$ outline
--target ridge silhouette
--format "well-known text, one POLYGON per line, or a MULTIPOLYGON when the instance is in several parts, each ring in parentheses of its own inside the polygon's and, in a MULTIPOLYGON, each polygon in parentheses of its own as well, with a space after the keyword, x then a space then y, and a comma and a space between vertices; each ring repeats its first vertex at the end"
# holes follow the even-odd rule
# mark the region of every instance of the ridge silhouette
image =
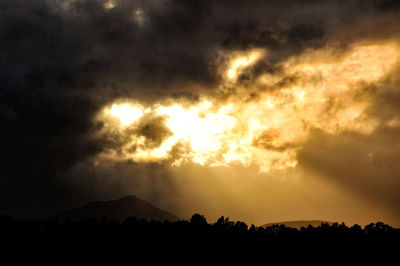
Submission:
POLYGON ((100 219, 107 218, 122 221, 129 217, 135 217, 138 219, 144 219, 149 221, 153 220, 158 221, 162 221, 166 220, 171 221, 177 221, 182 219, 177 216, 159 208, 146 201, 135 196, 129 195, 130 196, 125 196, 116 200, 104 201, 97 201, 91 202, 81 207, 71 209, 56 215, 52 218, 59 220, 70 220, 74 221, 91 218, 100 219))

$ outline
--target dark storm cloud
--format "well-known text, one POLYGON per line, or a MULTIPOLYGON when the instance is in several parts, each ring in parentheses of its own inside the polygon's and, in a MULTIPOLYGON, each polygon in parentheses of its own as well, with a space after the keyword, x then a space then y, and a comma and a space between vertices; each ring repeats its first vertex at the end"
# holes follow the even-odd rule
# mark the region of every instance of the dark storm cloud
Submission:
MULTIPOLYGON (((73 194, 77 198, 84 193, 91 195, 89 185, 79 189, 79 182, 72 182, 67 172, 78 163, 94 156, 111 145, 96 133, 103 127, 93 119, 102 106, 121 98, 131 98, 149 102, 168 97, 196 99, 203 94, 213 95, 221 80, 216 63, 219 52, 257 48, 266 48, 270 50, 270 65, 258 66, 257 74, 274 71, 274 64, 309 47, 318 47, 333 39, 350 42, 355 40, 398 35, 398 8, 394 1, 187 1, 180 0, 162 1, 139 1, 117 0, 114 9, 104 9, 105 0, 54 1, 38 0, 0 0, 0 120, 1 128, 0 211, 18 214, 47 214, 56 209, 57 204, 73 203, 73 194), (137 12, 140 7, 142 17, 137 18, 137 12)), ((163 128, 156 134, 161 121, 152 120, 138 131, 153 145, 158 145, 169 133, 163 128)), ((97 185, 104 188, 104 198, 109 193, 105 185, 97 185)), ((82 176, 88 173, 82 169, 82 176)))
POLYGON ((384 0, 380 1, 375 1, 375 7, 379 10, 386 12, 398 12, 400 8, 400 4, 398 1, 394 0, 384 0))
POLYGON ((151 117, 147 119, 145 117, 139 124, 135 130, 136 135, 140 136, 145 138, 145 142, 144 144, 146 148, 152 149, 160 146, 165 139, 172 135, 171 131, 165 124, 165 117, 151 117))

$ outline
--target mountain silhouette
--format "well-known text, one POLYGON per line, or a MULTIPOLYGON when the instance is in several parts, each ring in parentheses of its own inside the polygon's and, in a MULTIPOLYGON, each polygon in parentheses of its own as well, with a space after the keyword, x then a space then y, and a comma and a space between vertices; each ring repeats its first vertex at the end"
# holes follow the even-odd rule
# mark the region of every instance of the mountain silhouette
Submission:
POLYGON ((53 217, 58 220, 70 220, 74 221, 83 219, 94 218, 98 219, 107 218, 119 220, 124 220, 129 217, 135 217, 138 219, 144 219, 149 221, 153 220, 158 221, 175 221, 182 220, 177 216, 166 211, 158 208, 146 201, 134 196, 126 196, 116 200, 106 201, 98 201, 89 203, 82 207, 72 209, 59 214, 53 217))
POLYGON ((287 227, 295 228, 299 229, 302 227, 307 227, 310 225, 314 227, 317 227, 324 223, 331 225, 334 223, 332 222, 331 222, 320 220, 301 220, 297 221, 286 221, 273 223, 269 223, 262 226, 264 228, 275 225, 284 225, 287 227))

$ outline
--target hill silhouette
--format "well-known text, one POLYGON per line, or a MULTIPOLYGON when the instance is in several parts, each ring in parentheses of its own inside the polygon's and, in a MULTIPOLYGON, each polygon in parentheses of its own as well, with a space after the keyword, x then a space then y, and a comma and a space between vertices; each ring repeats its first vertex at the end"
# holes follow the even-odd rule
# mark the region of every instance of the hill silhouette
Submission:
POLYGON ((134 196, 126 196, 116 200, 106 201, 98 201, 89 203, 82 207, 72 209, 59 214, 52 217, 58 220, 70 220, 74 221, 78 220, 94 218, 99 219, 106 218, 118 220, 122 221, 129 217, 134 217, 138 219, 144 219, 150 221, 163 221, 167 220, 171 222, 181 220, 179 217, 164 210, 158 208, 146 201, 134 196))
POLYGON ((284 225, 287 227, 299 229, 302 227, 307 227, 310 225, 314 227, 317 227, 325 223, 331 225, 335 223, 321 220, 299 220, 297 221, 285 221, 273 223, 268 223, 262 226, 264 228, 269 227, 275 225, 284 225))

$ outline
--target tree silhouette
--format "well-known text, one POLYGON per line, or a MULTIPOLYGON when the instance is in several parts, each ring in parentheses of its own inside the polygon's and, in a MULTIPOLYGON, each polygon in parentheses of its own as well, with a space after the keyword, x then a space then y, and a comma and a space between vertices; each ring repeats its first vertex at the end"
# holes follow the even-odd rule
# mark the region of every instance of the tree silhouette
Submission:
POLYGON ((104 245, 123 243, 128 247, 139 245, 150 248, 166 248, 173 247, 173 242, 181 243, 178 250, 192 249, 197 252, 204 252, 212 250, 220 252, 240 252, 256 250, 266 252, 280 252, 286 255, 290 254, 287 247, 297 248, 310 247, 307 252, 321 251, 334 252, 335 256, 339 253, 359 247, 369 248, 377 246, 381 248, 387 243, 392 243, 400 238, 400 229, 392 227, 381 222, 372 223, 363 227, 356 225, 349 227, 343 223, 330 225, 326 223, 316 227, 309 226, 298 229, 276 224, 265 228, 252 225, 248 227, 246 223, 239 221, 233 222, 227 217, 222 216, 213 224, 208 223, 205 216, 197 213, 188 221, 165 222, 141 220, 131 217, 121 221, 108 218, 102 219, 85 219, 77 221, 37 220, 27 220, 17 219, 7 216, 0 217, 0 233, 3 243, 11 242, 16 239, 22 243, 29 243, 29 247, 58 246, 64 246, 68 248, 72 246, 77 246, 83 249, 94 249, 104 245), (340 252, 336 247, 341 247, 340 252))
POLYGON ((205 217, 202 215, 195 213, 197 214, 195 214, 191 217, 190 222, 191 223, 195 225, 207 225, 207 221, 205 217))

